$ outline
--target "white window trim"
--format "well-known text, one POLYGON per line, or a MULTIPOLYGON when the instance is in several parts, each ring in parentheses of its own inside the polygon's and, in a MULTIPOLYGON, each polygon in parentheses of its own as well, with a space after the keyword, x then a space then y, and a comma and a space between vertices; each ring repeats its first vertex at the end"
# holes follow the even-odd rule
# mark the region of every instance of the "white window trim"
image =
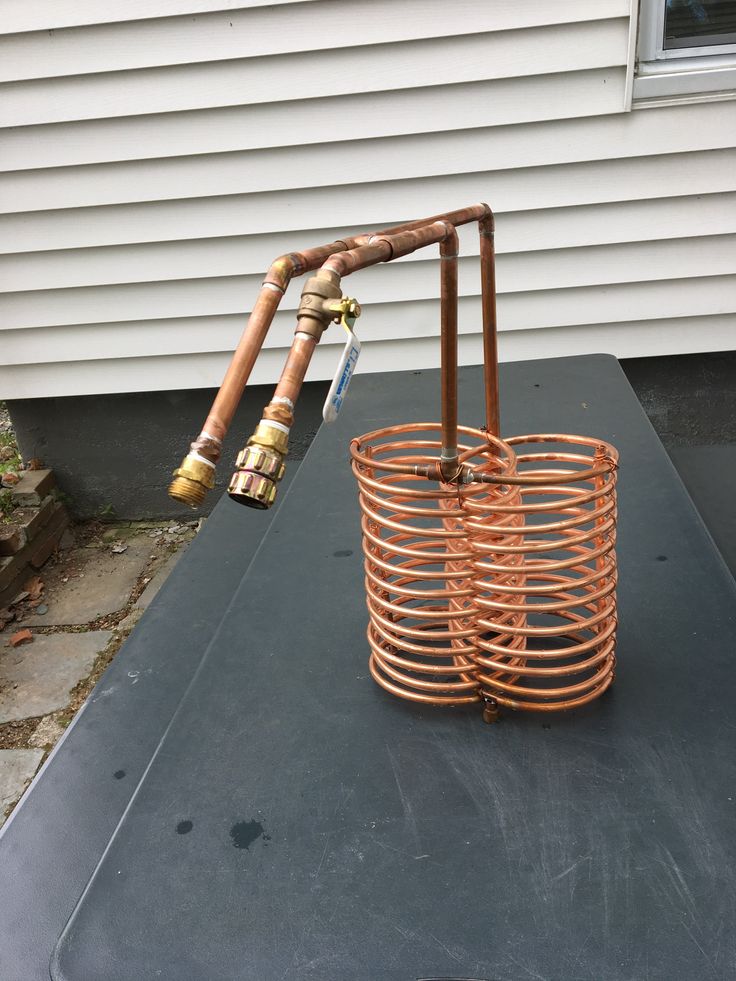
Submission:
POLYGON ((663 40, 665 0, 632 0, 627 87, 627 108, 643 108, 675 104, 716 101, 736 98, 736 44, 673 49, 664 50, 663 40))

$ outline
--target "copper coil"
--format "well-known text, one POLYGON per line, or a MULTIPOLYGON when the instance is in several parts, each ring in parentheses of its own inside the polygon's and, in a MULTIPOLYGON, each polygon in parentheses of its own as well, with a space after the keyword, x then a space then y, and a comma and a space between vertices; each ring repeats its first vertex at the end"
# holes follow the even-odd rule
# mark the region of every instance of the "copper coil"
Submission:
POLYGON ((506 441, 517 449, 517 474, 509 476, 521 495, 514 503, 468 498, 464 526, 472 557, 474 600, 477 607, 476 677, 485 698, 508 708, 541 711, 567 709, 582 705, 601 695, 613 682, 615 666, 616 605, 616 483, 617 451, 607 443, 586 437, 553 434, 514 437, 506 441))
MULTIPOLYGON (((497 498, 505 502, 518 497, 518 491, 503 484, 476 484, 461 486, 429 483, 425 477, 395 470, 436 463, 441 448, 438 423, 416 423, 377 430, 351 441, 352 468, 358 482, 362 524, 366 592, 369 617, 370 672, 377 683, 395 695, 421 703, 456 705, 479 701, 478 683, 475 676, 476 607, 470 578, 472 570, 465 526, 467 500, 497 498)), ((500 474, 514 473, 515 453, 502 441, 477 430, 459 426, 461 460, 477 468, 500 474)))

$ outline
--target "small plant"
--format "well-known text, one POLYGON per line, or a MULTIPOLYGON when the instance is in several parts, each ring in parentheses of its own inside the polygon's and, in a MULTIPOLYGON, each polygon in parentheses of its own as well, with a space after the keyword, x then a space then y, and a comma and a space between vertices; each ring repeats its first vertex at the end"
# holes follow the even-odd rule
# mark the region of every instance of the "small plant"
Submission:
POLYGON ((5 403, 0 403, 0 416, 2 423, 0 430, 0 476, 12 473, 17 475, 23 468, 23 463, 18 448, 14 432, 6 423, 6 417, 9 424, 5 403))
POLYGON ((9 521, 17 505, 13 495, 10 490, 2 490, 0 493, 0 520, 5 522, 9 521))
POLYGON ((12 471, 17 472, 21 470, 23 466, 22 462, 15 439, 12 433, 3 431, 0 435, 0 474, 12 471))

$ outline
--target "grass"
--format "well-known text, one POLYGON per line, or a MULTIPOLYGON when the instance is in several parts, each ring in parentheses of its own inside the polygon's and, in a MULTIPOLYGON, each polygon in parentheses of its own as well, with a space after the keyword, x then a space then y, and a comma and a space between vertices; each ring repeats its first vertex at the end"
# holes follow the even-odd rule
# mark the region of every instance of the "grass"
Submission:
POLYGON ((0 523, 5 523, 9 522, 14 511, 17 505, 10 490, 2 490, 0 493, 0 523))

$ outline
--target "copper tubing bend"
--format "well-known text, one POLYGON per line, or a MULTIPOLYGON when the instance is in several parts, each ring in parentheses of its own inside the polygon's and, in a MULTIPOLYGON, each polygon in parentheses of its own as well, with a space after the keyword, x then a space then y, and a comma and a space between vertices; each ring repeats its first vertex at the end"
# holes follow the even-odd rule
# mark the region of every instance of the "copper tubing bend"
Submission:
MULTIPOLYGON (((441 260, 442 445, 440 456, 440 468, 443 479, 450 481, 456 479, 459 472, 457 441, 457 351, 458 331, 457 322, 458 288, 457 272, 458 238, 455 227, 447 221, 439 220, 429 225, 396 233, 371 236, 367 243, 331 256, 323 264, 317 275, 323 282, 324 296, 332 293, 339 297, 342 278, 358 270, 403 256, 434 243, 439 243, 441 260)), ((312 356, 328 318, 315 327, 304 325, 320 318, 309 315, 315 304, 311 302, 306 308, 300 308, 294 340, 271 404, 266 411, 265 418, 276 418, 288 427, 290 420, 280 409, 281 404, 293 407, 297 400, 312 356)), ((319 285, 309 286, 315 280, 309 280, 304 290, 309 296, 318 295, 319 285)))
POLYGON ((311 359, 325 329, 352 301, 342 298, 341 279, 358 270, 408 254, 433 243, 440 243, 442 280, 441 293, 442 323, 442 442, 439 463, 435 463, 436 477, 449 483, 459 480, 462 471, 458 459, 457 436, 457 232, 451 223, 440 220, 428 225, 395 233, 371 236, 367 242, 328 257, 315 276, 306 281, 297 315, 295 336, 273 397, 264 410, 261 422, 240 455, 228 491, 233 500, 251 507, 268 507, 273 503, 283 470, 294 407, 299 396, 311 359))
MULTIPOLYGON (((486 379, 487 429, 497 433, 497 395, 495 417, 491 407, 497 387, 493 379, 494 370, 488 368, 488 351, 495 343, 495 298, 485 293, 493 284, 493 251, 492 238, 493 216, 487 204, 479 204, 406 223, 381 232, 349 237, 299 252, 288 253, 275 260, 269 268, 243 334, 200 434, 193 442, 170 490, 171 495, 194 505, 202 503, 206 488, 214 484, 214 468, 219 460, 223 441, 281 300, 292 278, 320 268, 332 268, 341 276, 376 262, 389 261, 439 239, 423 237, 426 229, 441 222, 452 228, 475 221, 480 222, 483 301, 484 346, 486 354, 486 379), (331 267, 324 260, 342 255, 346 257, 331 267), (366 246, 370 246, 366 252, 355 253, 366 246)), ((298 372, 302 356, 311 357, 310 344, 295 353, 296 363, 288 366, 299 388, 298 372)))

